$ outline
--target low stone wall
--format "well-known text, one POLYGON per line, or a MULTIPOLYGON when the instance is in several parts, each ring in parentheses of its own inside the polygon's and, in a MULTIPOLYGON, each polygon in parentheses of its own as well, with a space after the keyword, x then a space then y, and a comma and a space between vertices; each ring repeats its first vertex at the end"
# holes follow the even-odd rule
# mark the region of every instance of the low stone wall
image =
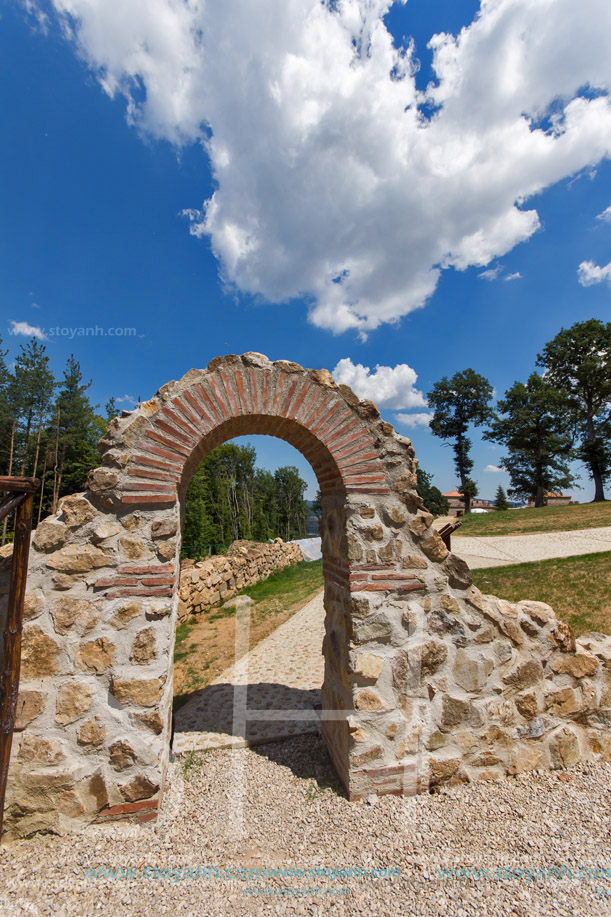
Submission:
POLYGON ((240 591, 267 578, 271 573, 303 561, 303 555, 298 545, 290 543, 283 543, 279 540, 272 544, 258 543, 240 540, 231 545, 227 556, 213 556, 199 562, 183 561, 181 567, 178 610, 178 623, 191 620, 208 611, 220 602, 228 600, 240 591))

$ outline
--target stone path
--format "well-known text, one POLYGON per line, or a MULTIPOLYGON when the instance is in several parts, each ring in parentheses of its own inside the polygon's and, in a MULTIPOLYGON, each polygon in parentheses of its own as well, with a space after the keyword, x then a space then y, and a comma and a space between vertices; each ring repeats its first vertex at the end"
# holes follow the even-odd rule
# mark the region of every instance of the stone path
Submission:
POLYGON ((576 556, 584 554, 611 551, 611 526, 591 529, 565 532, 556 532, 514 536, 474 537, 456 535, 451 538, 452 551, 465 560, 472 569, 501 566, 560 557, 576 556))
MULTIPOLYGON (((322 591, 298 612, 208 686, 200 691, 175 715, 174 754, 225 747, 244 747, 304 733, 316 733, 318 729, 316 706, 320 704, 320 693, 324 672, 322 645, 324 630, 324 607, 322 591)), ((483 538, 456 536, 452 538, 452 549, 474 569, 611 550, 611 527, 580 531, 483 538)))
POLYGON ((223 747, 243 747, 303 733, 317 733, 318 715, 315 707, 320 704, 320 693, 324 672, 322 649, 324 626, 323 595, 321 591, 305 606, 209 685, 199 692, 175 714, 174 754, 182 754, 194 750, 206 750, 223 747))

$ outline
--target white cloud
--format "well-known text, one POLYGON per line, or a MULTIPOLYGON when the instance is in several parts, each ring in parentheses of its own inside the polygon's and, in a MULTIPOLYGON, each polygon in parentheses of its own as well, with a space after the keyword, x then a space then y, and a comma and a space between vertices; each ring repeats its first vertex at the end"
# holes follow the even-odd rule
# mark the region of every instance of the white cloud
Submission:
POLYGON ((597 284, 606 281, 611 285, 611 262, 603 267, 598 266, 592 261, 584 261, 579 265, 578 272, 578 282, 585 287, 597 284))
POLYGON ((396 415, 396 419, 399 424, 412 428, 415 428, 419 426, 428 427, 433 416, 433 414, 431 413, 420 412, 411 414, 400 413, 396 415))
POLYGON ((519 271, 509 274, 507 274, 503 279, 507 282, 519 279, 523 278, 522 277, 521 273, 519 271))
POLYGON ((399 364, 394 367, 377 365, 374 371, 361 364, 353 364, 350 358, 342 358, 331 373, 338 384, 347 384, 360 398, 373 400, 380 408, 395 409, 426 407, 427 403, 422 392, 415 388, 417 374, 408 364, 399 364))
POLYGON ((484 469, 484 472, 494 473, 505 472, 506 470, 505 468, 497 466, 492 464, 488 464, 484 469))
POLYGON ((179 144, 201 141, 210 158, 217 190, 202 206, 192 200, 188 214, 192 234, 208 238, 226 284, 279 303, 301 295, 311 302, 310 321, 335 332, 358 328, 362 333, 420 308, 435 290, 442 270, 485 266, 531 236, 540 226, 537 211, 525 203, 547 186, 595 165, 611 153, 610 55, 611 3, 599 0, 484 0, 474 22, 457 36, 442 33, 431 37, 437 81, 425 94, 416 91, 414 45, 397 50, 383 20, 393 0, 233 0, 229 3, 191 0, 39 0, 61 17, 66 33, 109 94, 126 96, 129 120, 144 133, 179 144), (421 114, 423 102, 437 109, 432 118, 421 114), (577 95, 584 85, 597 92, 577 95))
POLYGON ((491 282, 497 279, 500 274, 502 270, 502 266, 496 266, 496 267, 488 269, 478 274, 478 278, 484 279, 491 282))
POLYGON ((126 395, 115 398, 116 403, 128 403, 135 404, 137 403, 137 399, 127 394, 126 395))
POLYGON ((599 214, 597 215, 596 219, 608 222, 611 222, 611 205, 604 210, 599 214))
POLYGON ((48 337, 40 327, 30 325, 28 322, 24 321, 19 322, 11 320, 10 323, 11 327, 9 330, 9 335, 19 336, 34 337, 42 341, 48 340, 48 337))

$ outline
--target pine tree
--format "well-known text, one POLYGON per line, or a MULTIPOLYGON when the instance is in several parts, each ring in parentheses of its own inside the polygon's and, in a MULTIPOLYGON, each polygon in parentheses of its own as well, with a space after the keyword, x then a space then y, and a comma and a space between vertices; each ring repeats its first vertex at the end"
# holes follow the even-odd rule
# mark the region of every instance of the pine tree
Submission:
POLYGON ((509 504, 507 500, 506 494, 502 486, 503 485, 499 485, 496 493, 495 502, 495 509, 498 511, 505 511, 509 509, 509 504))
POLYGON ((68 360, 55 406, 57 462, 54 472, 53 511, 55 511, 59 496, 85 489, 87 473, 99 463, 99 455, 96 447, 100 432, 94 408, 91 404, 86 393, 92 382, 84 383, 80 365, 72 354, 68 360))

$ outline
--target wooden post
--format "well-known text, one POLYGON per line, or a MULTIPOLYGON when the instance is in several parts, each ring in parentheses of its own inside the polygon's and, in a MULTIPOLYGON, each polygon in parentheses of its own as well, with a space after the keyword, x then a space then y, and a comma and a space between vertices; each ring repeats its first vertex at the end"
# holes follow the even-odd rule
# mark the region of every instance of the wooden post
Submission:
MULTIPOLYGON (((30 543, 33 501, 32 492, 23 495, 16 511, 13 553, 6 625, 4 635, 4 667, 0 680, 0 837, 2 831, 6 786, 10 760, 10 755, 19 687, 22 625, 30 543)), ((31 480, 27 483, 31 486, 31 480)))

